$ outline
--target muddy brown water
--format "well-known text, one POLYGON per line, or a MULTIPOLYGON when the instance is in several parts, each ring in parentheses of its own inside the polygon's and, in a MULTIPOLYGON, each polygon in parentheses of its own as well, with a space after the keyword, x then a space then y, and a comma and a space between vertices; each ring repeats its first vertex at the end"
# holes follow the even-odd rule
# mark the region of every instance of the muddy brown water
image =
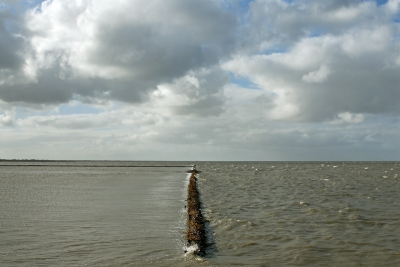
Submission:
MULTIPOLYGON (((201 257, 185 254, 186 213, 185 209, 189 167, 100 167, 105 162, 95 162, 93 167, 88 167, 86 162, 82 162, 85 167, 41 166, 0 166, 0 266, 244 266, 400 266, 400 179, 400 164, 396 162, 197 162, 199 188, 203 205, 203 215, 208 219, 208 256, 201 257)), ((146 166, 150 164, 168 166, 172 163, 146 162, 146 166)), ((192 162, 173 162, 177 166, 189 166, 192 162)), ((107 162, 107 166, 119 164, 121 162, 107 162)))

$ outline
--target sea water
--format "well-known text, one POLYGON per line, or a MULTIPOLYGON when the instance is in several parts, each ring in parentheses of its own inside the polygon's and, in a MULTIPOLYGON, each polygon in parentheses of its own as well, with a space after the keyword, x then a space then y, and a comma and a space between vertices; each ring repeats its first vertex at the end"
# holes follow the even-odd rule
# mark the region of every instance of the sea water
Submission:
POLYGON ((400 164, 396 162, 197 162, 198 184, 202 199, 203 213, 207 220, 208 249, 206 257, 199 257, 185 252, 186 202, 188 171, 192 162, 0 162, 0 266, 255 266, 400 266, 400 204, 398 199, 400 191, 400 164))

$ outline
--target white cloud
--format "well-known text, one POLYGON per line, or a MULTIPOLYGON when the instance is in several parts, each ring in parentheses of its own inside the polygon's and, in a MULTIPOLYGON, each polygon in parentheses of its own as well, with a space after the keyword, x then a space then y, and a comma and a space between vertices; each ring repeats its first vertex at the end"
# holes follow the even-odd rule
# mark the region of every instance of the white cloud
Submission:
POLYGON ((310 72, 302 77, 302 80, 309 83, 321 83, 325 81, 328 77, 331 72, 328 66, 324 65, 321 65, 321 66, 318 70, 310 72))
POLYGON ((342 49, 352 57, 360 56, 363 54, 368 54, 376 52, 378 53, 387 50, 391 46, 392 38, 393 33, 389 26, 381 26, 371 29, 357 29, 356 31, 352 31, 343 36, 342 49))
POLYGON ((191 71, 185 76, 175 80, 171 83, 160 84, 157 91, 154 91, 151 96, 149 105, 151 105, 159 110, 164 109, 167 114, 174 115, 185 115, 208 116, 217 116, 223 112, 223 103, 225 102, 225 98, 223 94, 223 89, 229 80, 229 76, 222 70, 218 68, 203 69, 205 68, 195 71, 191 71))
POLYGON ((333 121, 331 122, 335 124, 346 123, 362 123, 364 120, 364 115, 362 114, 353 114, 349 112, 342 112, 344 113, 339 113, 337 117, 339 117, 333 121))
POLYGON ((398 0, 389 0, 385 6, 388 11, 393 14, 397 13, 399 10, 400 1, 398 0))
POLYGON ((13 116, 11 114, 7 114, 7 111, 6 114, 0 115, 0 126, 13 126, 14 124, 13 116))
MULTIPOLYGON (((346 112, 354 114, 399 114, 400 111, 395 101, 400 95, 397 85, 400 81, 396 73, 400 70, 396 60, 398 56, 397 49, 399 42, 394 36, 398 29, 393 23, 387 23, 387 18, 379 22, 374 21, 374 27, 367 29, 371 21, 362 21, 346 30, 327 32, 319 36, 298 38, 292 42, 291 48, 283 52, 274 52, 266 55, 252 54, 239 54, 223 65, 225 69, 239 75, 247 78, 272 97, 273 105, 268 105, 270 118, 279 118, 285 120, 308 121, 329 121, 346 112)), ((373 6, 378 15, 383 16, 380 12, 383 8, 373 6)))
POLYGON ((52 115, 41 115, 31 116, 27 118, 17 120, 17 125, 23 128, 56 129, 80 130, 102 128, 104 129, 116 127, 137 127, 135 128, 145 127, 151 125, 162 124, 167 119, 160 114, 152 113, 149 111, 139 111, 136 109, 125 106, 115 110, 105 111, 94 114, 81 114, 59 115, 60 114, 52 115))

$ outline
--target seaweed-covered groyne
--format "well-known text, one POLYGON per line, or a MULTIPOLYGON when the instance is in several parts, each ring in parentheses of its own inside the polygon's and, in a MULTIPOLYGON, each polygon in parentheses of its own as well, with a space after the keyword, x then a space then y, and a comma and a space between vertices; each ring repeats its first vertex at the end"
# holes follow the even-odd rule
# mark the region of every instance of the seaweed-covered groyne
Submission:
POLYGON ((205 253, 206 240, 205 225, 205 220, 201 212, 201 205, 199 192, 197 186, 197 180, 196 173, 198 173, 197 169, 195 164, 192 171, 188 187, 187 208, 187 233, 186 237, 189 248, 190 246, 196 255, 204 255, 205 253))

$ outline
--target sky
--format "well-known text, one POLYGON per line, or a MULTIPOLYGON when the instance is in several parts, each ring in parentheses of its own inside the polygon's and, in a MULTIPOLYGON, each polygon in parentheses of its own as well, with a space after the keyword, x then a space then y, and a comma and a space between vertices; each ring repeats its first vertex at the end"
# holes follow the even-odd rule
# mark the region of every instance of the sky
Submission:
POLYGON ((369 0, 161 0, 7 0, 0 2, 0 159, 95 160, 280 161, 400 161, 400 0, 377 1, 369 0))

